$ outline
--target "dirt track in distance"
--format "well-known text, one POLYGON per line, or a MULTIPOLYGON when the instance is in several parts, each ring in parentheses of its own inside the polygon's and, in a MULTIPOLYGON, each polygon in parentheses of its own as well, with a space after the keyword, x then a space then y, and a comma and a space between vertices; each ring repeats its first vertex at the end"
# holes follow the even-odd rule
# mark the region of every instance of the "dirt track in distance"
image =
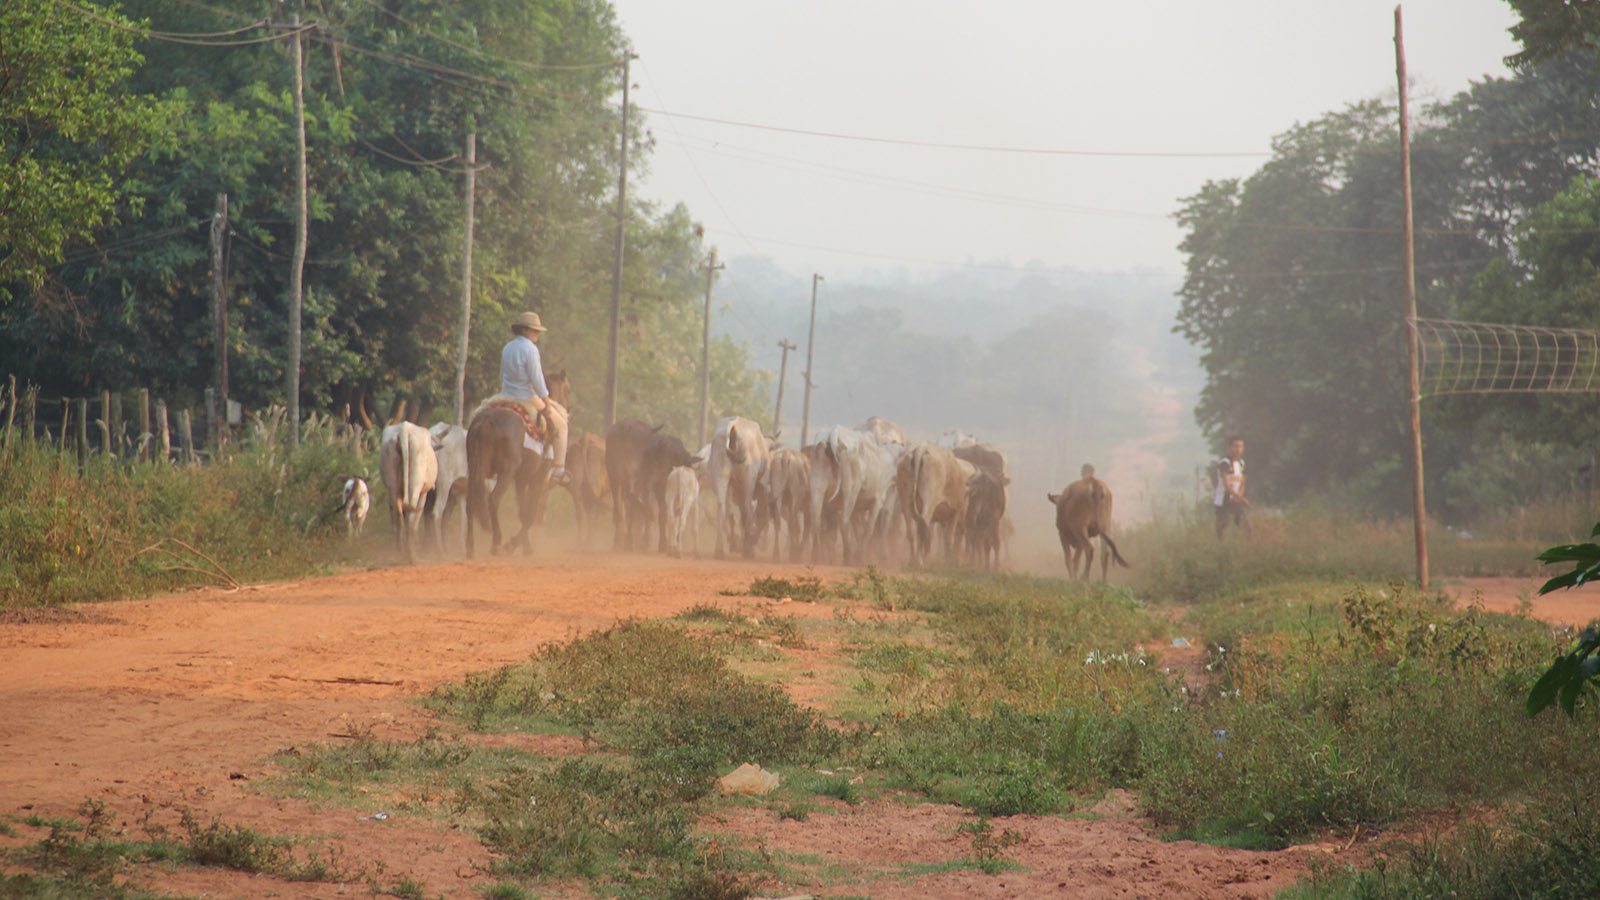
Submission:
MULTIPOLYGON (((678 562, 654 557, 569 554, 560 565, 500 560, 381 569, 225 591, 209 589, 81 608, 72 621, 0 625, 0 815, 70 816, 87 797, 103 801, 132 838, 145 811, 170 824, 179 809, 271 834, 313 836, 342 849, 346 860, 380 868, 384 884, 409 876, 433 896, 476 896, 490 855, 472 835, 421 819, 374 821, 355 811, 261 796, 250 784, 271 771, 270 753, 289 746, 333 742, 354 734, 409 741, 437 723, 413 701, 442 682, 524 658, 538 646, 631 617, 666 617, 701 603, 747 608, 767 601, 718 594, 745 589, 755 575, 807 575, 811 570, 758 563, 678 562)), ((1126 797, 1114 797, 1091 819, 1028 817, 999 821, 1029 838, 1009 854, 1028 870, 992 876, 966 871, 807 890, 880 896, 1266 896, 1294 882, 1315 850, 1256 853, 1157 839, 1126 797)), ((944 862, 971 853, 967 841, 953 832, 964 814, 952 807, 879 802, 796 823, 756 811, 737 811, 721 827, 760 837, 768 847, 886 865, 944 862)), ((334 896, 365 890, 356 885, 294 884, 219 870, 184 868, 172 874, 153 869, 137 872, 139 884, 192 897, 334 896)), ((783 615, 832 616, 832 605, 784 604, 783 615)), ((37 840, 43 832, 20 826, 4 845, 37 840)), ((842 570, 816 570, 826 578, 843 577, 842 570)))

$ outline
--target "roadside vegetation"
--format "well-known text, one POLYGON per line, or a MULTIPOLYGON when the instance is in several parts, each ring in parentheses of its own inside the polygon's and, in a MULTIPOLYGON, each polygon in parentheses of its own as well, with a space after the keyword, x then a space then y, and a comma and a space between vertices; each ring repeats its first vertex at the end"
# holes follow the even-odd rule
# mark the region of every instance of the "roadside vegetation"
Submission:
MULTIPOLYGON (((5 474, 0 488, 0 611, 136 596, 196 584, 236 585, 245 581, 306 575, 346 555, 343 522, 333 513, 345 475, 376 470, 374 451, 333 430, 327 418, 313 416, 304 429, 300 447, 288 450, 271 412, 217 462, 196 467, 130 462, 92 454, 81 470, 73 456, 43 443, 18 438, 0 451, 5 474)), ((387 522, 377 508, 368 523, 381 535, 387 522)))

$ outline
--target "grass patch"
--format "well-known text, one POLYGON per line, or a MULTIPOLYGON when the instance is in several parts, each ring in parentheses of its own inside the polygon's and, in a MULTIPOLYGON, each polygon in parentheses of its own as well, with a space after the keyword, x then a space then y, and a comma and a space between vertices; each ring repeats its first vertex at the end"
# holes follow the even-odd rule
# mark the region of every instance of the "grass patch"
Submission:
POLYGON ((695 638, 667 625, 629 622, 541 652, 526 663, 468 679, 464 684, 439 689, 432 700, 435 707, 473 724, 488 722, 536 727, 547 722, 567 726, 613 750, 641 754, 685 750, 724 764, 757 761, 765 765, 808 761, 826 755, 838 745, 839 735, 822 726, 818 715, 795 705, 778 687, 751 682, 730 669, 726 661, 695 638))
POLYGON ((31 871, 0 876, 1 895, 27 897, 138 897, 155 896, 121 879, 129 865, 189 865, 222 868, 253 874, 263 874, 290 881, 350 882, 365 877, 365 872, 349 870, 332 850, 326 857, 295 855, 290 839, 266 836, 247 828, 216 821, 203 825, 188 808, 181 810, 178 832, 144 820, 145 840, 122 840, 109 837, 111 818, 104 804, 91 798, 81 805, 78 819, 51 823, 48 835, 34 844, 6 851, 5 859, 31 871))
POLYGON ((818 602, 832 596, 830 589, 825 585, 820 577, 810 576, 802 576, 792 579, 767 576, 754 579, 748 589, 742 594, 724 592, 731 596, 752 596, 780 600, 786 599, 798 602, 818 602))

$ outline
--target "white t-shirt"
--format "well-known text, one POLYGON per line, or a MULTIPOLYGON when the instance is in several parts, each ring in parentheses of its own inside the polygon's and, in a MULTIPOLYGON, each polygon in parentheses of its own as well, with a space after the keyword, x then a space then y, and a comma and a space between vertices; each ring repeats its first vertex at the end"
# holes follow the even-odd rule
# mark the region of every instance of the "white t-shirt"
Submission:
POLYGON ((1216 470, 1217 474, 1214 498, 1214 506, 1221 507, 1225 505, 1229 486, 1236 494, 1243 483, 1245 466, 1243 459, 1233 460, 1225 458, 1217 463, 1216 470))

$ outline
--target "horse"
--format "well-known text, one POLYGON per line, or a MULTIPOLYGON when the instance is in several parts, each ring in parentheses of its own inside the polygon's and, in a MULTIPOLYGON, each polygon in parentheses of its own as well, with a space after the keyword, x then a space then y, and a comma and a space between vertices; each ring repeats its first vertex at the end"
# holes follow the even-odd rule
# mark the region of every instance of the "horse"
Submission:
MULTIPOLYGON (((492 532, 491 554, 498 554, 508 547, 520 545, 525 554, 533 554, 532 539, 542 521, 549 493, 548 477, 553 464, 551 460, 524 447, 526 427, 521 416, 507 408, 489 408, 475 416, 469 426, 466 439, 468 482, 468 496, 465 553, 468 560, 474 557, 474 532, 479 526, 492 532), (521 530, 508 541, 503 541, 499 517, 500 500, 515 483, 521 530), (491 492, 487 484, 490 478, 496 481, 491 492)), ((551 398, 570 410, 571 384, 564 370, 548 374, 547 381, 551 398)))

